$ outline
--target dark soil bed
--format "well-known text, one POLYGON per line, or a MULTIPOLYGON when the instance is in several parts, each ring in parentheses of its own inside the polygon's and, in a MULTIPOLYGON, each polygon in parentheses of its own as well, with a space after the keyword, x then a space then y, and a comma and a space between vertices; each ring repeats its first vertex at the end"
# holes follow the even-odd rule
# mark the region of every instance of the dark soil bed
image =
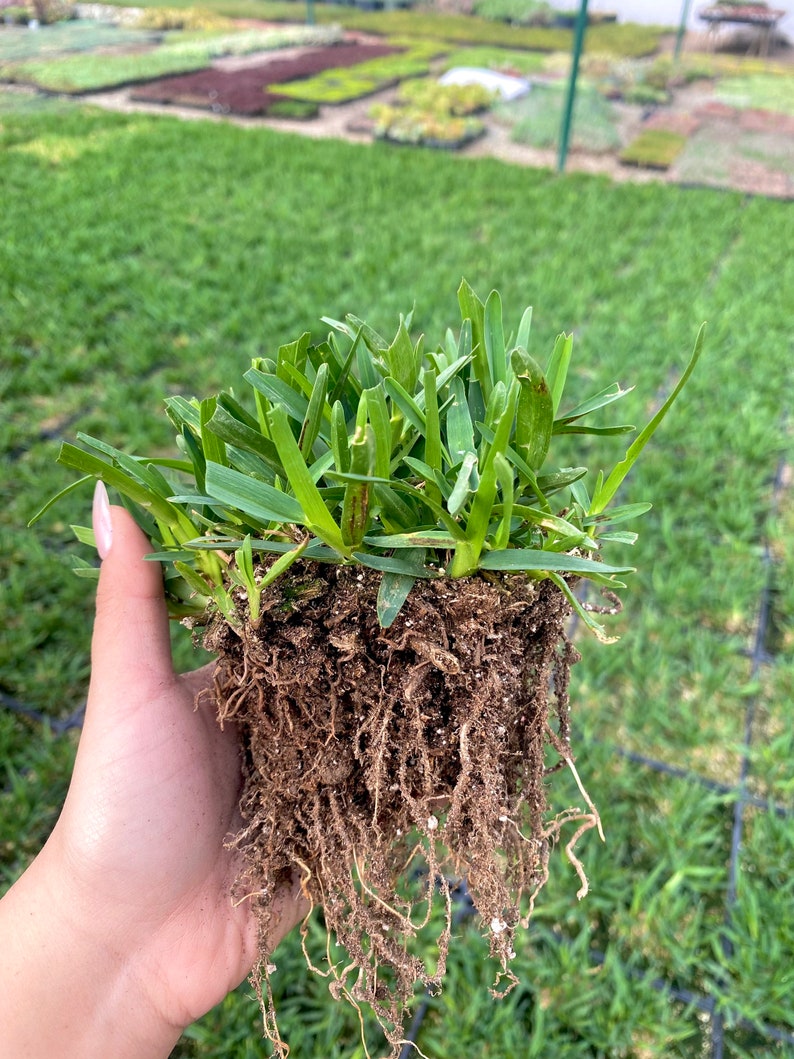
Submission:
POLYGON ((253 115, 266 113, 273 103, 284 100, 278 93, 267 91, 270 86, 306 78, 330 69, 350 67, 369 60, 397 53, 403 50, 389 45, 355 43, 335 45, 307 50, 304 54, 288 59, 272 59, 261 64, 232 71, 210 68, 179 76, 165 78, 135 89, 131 96, 133 100, 181 105, 213 110, 217 112, 253 115))

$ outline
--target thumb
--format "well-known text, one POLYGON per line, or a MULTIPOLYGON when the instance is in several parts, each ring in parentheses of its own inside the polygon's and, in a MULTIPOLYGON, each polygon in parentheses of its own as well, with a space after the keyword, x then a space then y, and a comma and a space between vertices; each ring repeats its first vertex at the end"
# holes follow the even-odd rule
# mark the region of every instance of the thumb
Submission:
POLYGON ((171 655, 168 619, 164 596, 161 569, 158 563, 145 561, 143 557, 152 551, 150 543, 125 508, 110 506, 104 484, 99 481, 94 494, 93 523, 97 546, 102 562, 96 601, 96 616, 92 645, 92 681, 106 687, 124 687, 131 693, 161 691, 174 677, 171 655))

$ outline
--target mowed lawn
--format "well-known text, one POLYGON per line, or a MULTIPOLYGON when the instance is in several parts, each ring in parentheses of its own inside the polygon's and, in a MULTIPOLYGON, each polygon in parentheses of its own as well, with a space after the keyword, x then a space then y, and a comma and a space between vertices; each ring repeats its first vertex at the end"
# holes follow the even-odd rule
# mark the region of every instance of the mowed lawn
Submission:
MULTIPOLYGON (((514 327, 525 303, 535 304, 532 352, 544 363, 558 331, 575 331, 572 399, 617 380, 637 388, 622 404, 627 421, 642 423, 682 370, 701 322, 707 321, 707 350, 688 391, 621 492, 625 502, 652 499, 655 509, 636 524, 640 543, 612 556, 634 562, 622 615, 607 620, 621 641, 604 647, 582 635, 573 688, 579 774, 603 814, 607 843, 589 834, 581 849, 593 891, 577 904, 578 881, 562 850, 517 960, 523 984, 501 1003, 487 995, 494 975, 475 921, 462 925, 446 991, 432 1001, 416 1041, 430 1059, 471 1056, 702 1056, 713 1027, 696 1002, 712 996, 724 1018, 725 1056, 785 1056, 794 1049, 794 818, 792 695, 794 688, 794 508, 790 497, 794 213, 786 202, 659 185, 622 185, 416 150, 326 142, 208 122, 108 113, 75 104, 0 94, 0 539, 0 693, 58 722, 80 708, 86 687, 93 590, 70 572, 70 555, 77 552, 69 526, 89 519, 90 494, 74 493, 30 530, 26 523, 44 501, 72 479, 55 462, 59 441, 84 430, 130 451, 175 451, 161 399, 233 387, 251 361, 306 330, 323 333, 320 317, 354 312, 387 333, 415 304, 414 327, 436 340, 457 317, 456 290, 462 275, 482 294, 498 286, 514 327), (735 796, 724 790, 740 777, 750 706, 749 807, 744 816, 736 898, 726 913, 735 796), (769 602, 768 635, 760 646, 755 635, 764 602, 769 602), (639 755, 679 770, 672 776, 637 761, 639 755)), ((47 837, 65 790, 77 738, 0 708, 0 871, 9 884, 47 837)), ((357 1016, 330 1001, 325 983, 308 977, 293 939, 280 952, 275 983, 284 1032, 299 1057, 363 1057, 357 1016)), ((266 1055, 256 1005, 245 987, 188 1033, 173 1055, 238 1059, 266 1055)), ((559 810, 580 796, 560 777, 552 777, 551 800, 559 810)), ((606 438, 587 451, 614 463, 621 440, 606 438)), ((192 648, 176 631, 178 658, 189 667, 192 648)))

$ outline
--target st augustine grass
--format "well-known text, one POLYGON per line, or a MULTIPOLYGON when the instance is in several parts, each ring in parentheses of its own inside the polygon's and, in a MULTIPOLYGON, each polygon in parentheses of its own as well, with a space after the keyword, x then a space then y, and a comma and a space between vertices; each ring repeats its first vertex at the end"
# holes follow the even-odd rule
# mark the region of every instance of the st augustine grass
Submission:
MULTIPOLYGON (((450 314, 449 293, 463 274, 478 289, 500 288, 509 315, 533 300, 535 348, 545 354, 558 328, 576 328, 577 362, 649 393, 670 363, 679 374, 700 321, 708 320, 708 349, 687 394, 623 488, 623 499, 659 497, 627 562, 635 566, 622 615, 609 621, 622 642, 604 649, 583 638, 573 683, 579 771, 602 813, 608 842, 582 848, 593 892, 577 905, 576 878, 562 851, 518 961, 523 986, 500 1004, 487 995, 492 973, 475 921, 468 925, 443 994, 433 1000, 417 1041, 427 1056, 700 1056, 710 1031, 693 1009, 651 987, 661 977, 680 989, 714 993, 727 1016, 729 1056, 783 1056, 791 1046, 754 1034, 741 1019, 792 1034, 794 821, 753 809, 748 815, 735 915, 723 927, 733 796, 647 770, 615 752, 616 745, 727 784, 737 780, 747 701, 757 701, 751 771, 754 794, 792 807, 790 706, 794 682, 792 504, 785 490, 773 517, 773 479, 780 460, 793 458, 785 414, 794 388, 787 297, 794 281, 792 214, 786 203, 656 185, 630 186, 382 147, 311 141, 259 130, 100 112, 74 103, 0 95, 0 385, 2 392, 0 502, 0 691, 54 719, 70 715, 85 695, 92 598, 85 582, 69 574, 70 524, 87 521, 80 500, 71 498, 31 531, 25 525, 42 501, 66 483, 54 460, 60 440, 83 430, 132 450, 170 452, 171 440, 160 409, 163 394, 210 392, 307 322, 368 307, 373 325, 386 332, 415 299, 415 328, 433 333, 450 314), (748 657, 766 572, 765 539, 774 558, 774 657, 755 672, 748 657)), ((22 870, 49 831, 65 790, 75 739, 3 710, 0 714, 0 869, 7 884, 22 870)), ((357 1019, 307 977, 293 938, 277 954, 276 997, 296 1056, 362 1056, 357 1019)), ((245 986, 186 1034, 173 1056, 241 1058, 263 1055, 257 1008, 245 986)), ((648 413, 633 393, 623 401, 629 420, 644 422, 648 413)), ((190 643, 178 640, 181 664, 194 665, 190 643)), ((571 396, 593 388, 583 368, 571 396)))

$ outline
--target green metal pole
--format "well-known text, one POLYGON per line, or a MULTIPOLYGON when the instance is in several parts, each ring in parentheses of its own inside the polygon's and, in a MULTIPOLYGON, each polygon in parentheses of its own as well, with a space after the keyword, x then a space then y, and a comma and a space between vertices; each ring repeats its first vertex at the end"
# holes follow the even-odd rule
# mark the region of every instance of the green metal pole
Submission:
POLYGON ((581 55, 587 22, 587 16, 588 0, 582 0, 575 25, 572 64, 568 86, 567 95, 560 137, 558 160, 558 172, 562 173, 565 167, 568 151, 574 105, 579 64, 581 55))
POLYGON ((315 23, 314 5, 313 0, 306 0, 306 4, 307 18, 306 20, 308 25, 314 25, 315 23))
POLYGON ((676 37, 673 61, 674 67, 677 66, 680 56, 686 31, 691 4, 691 0, 684 0, 683 4, 681 17, 676 37))

